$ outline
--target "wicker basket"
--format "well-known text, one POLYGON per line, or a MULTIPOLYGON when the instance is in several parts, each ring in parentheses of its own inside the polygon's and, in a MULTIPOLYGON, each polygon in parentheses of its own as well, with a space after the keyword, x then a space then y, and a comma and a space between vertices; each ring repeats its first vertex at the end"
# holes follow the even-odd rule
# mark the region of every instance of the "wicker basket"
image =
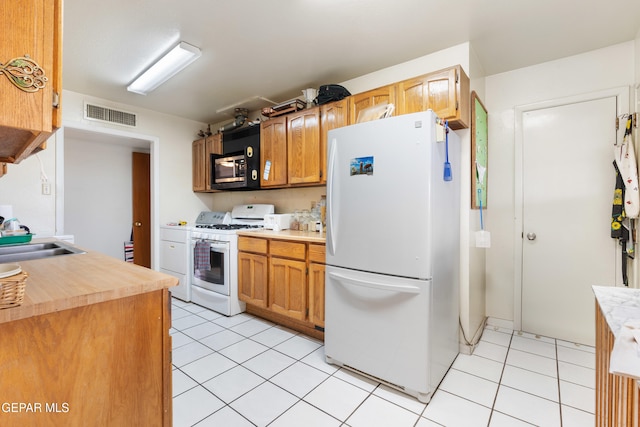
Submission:
POLYGON ((23 303, 27 278, 28 274, 24 271, 15 275, 3 278, 0 278, 0 309, 8 308, 18 306, 23 303))

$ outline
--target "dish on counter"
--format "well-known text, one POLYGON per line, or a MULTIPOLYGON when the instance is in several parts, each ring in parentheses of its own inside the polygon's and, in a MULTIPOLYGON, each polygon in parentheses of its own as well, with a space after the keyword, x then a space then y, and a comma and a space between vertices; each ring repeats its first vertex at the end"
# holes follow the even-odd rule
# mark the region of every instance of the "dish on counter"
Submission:
POLYGON ((3 278, 12 276, 18 274, 22 271, 21 266, 18 264, 12 263, 9 263, 5 264, 0 264, 0 278, 3 278))

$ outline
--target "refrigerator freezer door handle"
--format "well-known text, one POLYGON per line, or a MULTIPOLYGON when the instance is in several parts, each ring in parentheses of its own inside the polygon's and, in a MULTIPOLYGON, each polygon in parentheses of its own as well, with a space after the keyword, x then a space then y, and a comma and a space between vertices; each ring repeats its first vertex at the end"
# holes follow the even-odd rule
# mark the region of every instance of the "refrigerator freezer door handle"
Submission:
POLYGON ((327 241, 326 243, 327 249, 331 255, 335 255, 335 243, 336 239, 334 230, 335 224, 333 216, 334 207, 333 198, 334 172, 335 167, 334 162, 335 162, 336 140, 332 139, 329 146, 328 161, 327 201, 328 205, 327 216, 327 222, 329 226, 327 230, 327 241))
POLYGON ((328 275, 343 285, 352 285, 370 288, 372 288, 399 293, 419 294, 421 291, 421 287, 408 285, 391 285, 377 282, 361 280, 345 276, 337 273, 332 272, 328 275))

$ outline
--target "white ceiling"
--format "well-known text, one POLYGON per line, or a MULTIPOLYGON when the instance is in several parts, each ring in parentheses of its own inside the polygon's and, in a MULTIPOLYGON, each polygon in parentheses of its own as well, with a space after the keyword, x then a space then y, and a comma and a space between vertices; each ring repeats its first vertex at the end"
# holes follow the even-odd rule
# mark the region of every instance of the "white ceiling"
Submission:
POLYGON ((337 83, 468 41, 476 53, 487 75, 498 73, 633 40, 640 29, 640 0, 271 0, 107 0, 64 0, 63 85, 65 89, 208 123, 216 123, 232 117, 233 109, 218 115, 217 110, 257 96, 280 102, 300 96, 302 89, 329 83, 337 83), (126 92, 126 86, 158 57, 179 42, 184 41, 202 48, 201 58, 147 96, 126 92))

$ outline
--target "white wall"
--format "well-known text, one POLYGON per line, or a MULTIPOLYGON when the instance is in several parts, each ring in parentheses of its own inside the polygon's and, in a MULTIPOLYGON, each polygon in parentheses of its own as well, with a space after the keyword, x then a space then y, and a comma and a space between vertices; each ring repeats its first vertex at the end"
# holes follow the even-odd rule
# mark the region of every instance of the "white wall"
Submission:
POLYGON ((84 249, 98 251, 120 259, 124 259, 123 242, 130 241, 132 212, 132 181, 131 177, 132 161, 132 148, 122 145, 97 142, 70 138, 66 135, 64 145, 64 170, 65 194, 64 198, 65 212, 64 217, 65 233, 74 235, 76 244, 84 249))
MULTIPOLYGON (((205 124, 176 117, 63 90, 62 102, 63 108, 63 126, 105 133, 118 137, 136 138, 151 141, 152 174, 157 173, 158 177, 152 188, 153 229, 152 240, 152 267, 157 263, 157 226, 170 221, 185 219, 191 222, 200 211, 209 209, 210 197, 192 193, 191 143, 197 136, 198 131, 205 128, 205 124), (83 119, 84 101, 111 108, 124 110, 137 114, 138 126, 133 128, 83 119)), ((14 206, 14 212, 23 223, 31 227, 38 237, 66 233, 63 219, 64 205, 64 187, 73 183, 64 183, 64 132, 59 132, 47 142, 47 148, 37 156, 32 156, 17 165, 9 165, 8 175, 0 179, 0 204, 10 204, 14 206), (41 193, 39 157, 42 161, 46 173, 52 185, 53 194, 45 197, 41 193)), ((99 205, 105 194, 97 189, 87 194, 85 204, 99 205)), ((72 216, 74 212, 66 212, 72 216)))
POLYGON ((47 148, 36 155, 29 157, 17 165, 13 164, 8 164, 8 174, 0 178, 0 205, 13 205, 13 215, 18 218, 22 224, 29 226, 31 231, 39 237, 49 237, 56 234, 55 223, 55 210, 56 204, 55 187, 56 165, 56 143, 57 135, 52 135, 47 142, 47 148), (52 184, 52 195, 43 195, 42 190, 41 169, 52 184))
POLYGON ((487 252, 486 267, 486 310, 488 316, 509 321, 514 321, 514 228, 515 224, 514 185, 515 107, 533 103, 622 86, 631 86, 634 81, 634 42, 631 41, 587 53, 492 76, 486 77, 486 95, 484 103, 489 112, 489 186, 487 203, 490 207, 490 215, 485 223, 491 232, 492 248, 487 252))
MULTIPOLYGON (((640 87, 640 29, 639 27, 635 40, 635 77, 636 87, 640 87)), ((640 107, 640 98, 636 101, 638 102, 638 107, 640 107)), ((640 111, 640 108, 637 108, 636 111, 640 111)))
POLYGON ((261 203, 274 204, 276 213, 291 213, 299 209, 311 209, 311 203, 320 200, 321 196, 326 194, 326 186, 319 187, 309 187, 290 189, 279 189, 248 191, 236 191, 216 193, 211 195, 212 203, 211 202, 212 210, 221 211, 230 211, 233 206, 241 204, 252 204, 261 203))
MULTIPOLYGON (((467 244, 469 255, 468 268, 469 274, 466 295, 462 295, 469 307, 467 312, 461 312, 461 320, 464 327, 465 335, 464 339, 475 344, 479 338, 486 314, 486 254, 489 249, 475 247, 475 232, 480 230, 480 213, 478 209, 471 209, 471 183, 474 178, 471 174, 467 176, 466 189, 462 196, 466 198, 465 206, 469 208, 468 227, 468 240, 467 244)), ((485 72, 472 46, 470 52, 470 84, 471 90, 476 92, 483 104, 486 97, 485 86, 485 72)), ((468 149, 468 171, 471 167, 471 136, 470 134, 468 149)), ((483 208, 483 217, 485 221, 490 215, 491 206, 483 208)), ((485 178, 489 179, 490 171, 485 178)))
POLYGON ((151 151, 157 158, 152 160, 152 169, 156 166, 159 170, 158 194, 159 202, 159 224, 186 218, 190 220, 196 217, 200 211, 208 209, 208 201, 192 192, 192 141, 197 139, 197 131, 206 128, 205 124, 181 118, 104 100, 65 90, 63 94, 63 123, 65 127, 74 127, 96 131, 117 132, 141 139, 157 139, 157 152, 151 151), (135 128, 87 120, 83 118, 84 101, 111 108, 137 113, 138 124, 135 128))
MULTIPOLYGON (((635 39, 635 96, 635 100, 636 102, 634 112, 640 113, 640 29, 639 29, 635 39)), ((640 132, 637 128, 634 135, 636 146, 640 145, 640 141, 637 140, 640 139, 640 132)))
POLYGON ((455 65, 460 64, 467 74, 469 74, 469 51, 470 47, 469 43, 463 43, 452 47, 390 67, 362 76, 340 83, 345 87, 353 94, 362 92, 417 76, 449 67, 455 65))

